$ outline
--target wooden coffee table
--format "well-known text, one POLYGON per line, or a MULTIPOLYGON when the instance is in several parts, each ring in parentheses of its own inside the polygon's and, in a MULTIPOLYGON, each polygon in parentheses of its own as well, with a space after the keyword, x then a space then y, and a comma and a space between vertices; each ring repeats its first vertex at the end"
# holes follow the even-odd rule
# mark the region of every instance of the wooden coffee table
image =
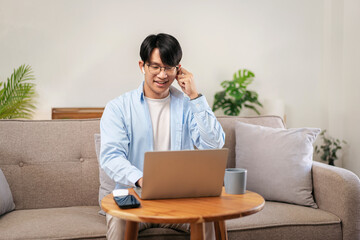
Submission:
POLYGON ((216 239, 227 239, 227 233, 225 224, 225 220, 230 219, 237 218, 253 214, 263 209, 265 202, 264 198, 260 195, 256 193, 248 191, 244 194, 240 195, 230 195, 225 193, 224 188, 220 197, 185 198, 181 199, 147 200, 140 200, 132 188, 128 192, 138 198, 141 203, 141 208, 125 209, 120 209, 115 202, 112 194, 105 196, 101 203, 103 210, 113 216, 126 220, 125 239, 132 240, 137 239, 139 222, 160 223, 190 223, 191 234, 191 239, 204 239, 204 222, 214 222, 216 239))

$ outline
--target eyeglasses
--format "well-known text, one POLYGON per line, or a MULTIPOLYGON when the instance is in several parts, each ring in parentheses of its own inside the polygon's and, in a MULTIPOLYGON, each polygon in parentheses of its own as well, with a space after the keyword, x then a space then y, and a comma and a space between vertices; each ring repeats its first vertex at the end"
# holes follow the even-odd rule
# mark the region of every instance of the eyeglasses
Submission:
POLYGON ((161 67, 157 65, 153 64, 146 64, 148 67, 150 73, 156 75, 160 73, 163 68, 165 70, 163 71, 167 74, 165 75, 174 75, 176 73, 175 69, 176 71, 179 67, 178 66, 170 67, 161 67))

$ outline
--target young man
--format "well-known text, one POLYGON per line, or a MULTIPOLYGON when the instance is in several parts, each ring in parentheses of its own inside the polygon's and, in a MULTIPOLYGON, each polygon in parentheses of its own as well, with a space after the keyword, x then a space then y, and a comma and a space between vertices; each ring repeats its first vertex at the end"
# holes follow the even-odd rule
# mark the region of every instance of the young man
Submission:
MULTIPOLYGON (((173 36, 166 34, 148 35, 141 45, 139 67, 144 75, 144 80, 138 89, 126 93, 108 103, 102 116, 100 125, 101 133, 101 144, 100 163, 105 172, 117 183, 115 188, 125 188, 137 186, 142 186, 144 152, 149 151, 176 150, 194 149, 194 145, 199 149, 205 149, 220 148, 224 145, 225 135, 222 128, 204 97, 197 91, 192 74, 181 66, 182 51, 179 43, 173 36), (176 80, 182 91, 170 85, 176 80)), ((108 228, 107 239, 124 239, 125 222, 108 214, 106 216, 108 228)), ((176 228, 187 231, 189 228, 188 224, 167 224, 160 227, 176 228)), ((206 224, 205 231, 206 239, 213 238, 213 224, 206 224)), ((140 224, 139 230, 153 226, 150 224, 140 224)))

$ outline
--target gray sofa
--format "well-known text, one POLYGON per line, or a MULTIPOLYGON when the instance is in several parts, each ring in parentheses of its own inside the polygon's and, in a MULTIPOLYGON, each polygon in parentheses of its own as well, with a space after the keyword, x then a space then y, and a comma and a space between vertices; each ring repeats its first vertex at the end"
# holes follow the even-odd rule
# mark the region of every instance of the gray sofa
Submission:
MULTIPOLYGON (((93 120, 46 120, 42 121, 20 120, 0 120, 0 166, 9 184, 16 206, 15 210, 0 216, 0 239, 105 239, 106 231, 105 217, 98 214, 99 169, 94 146, 94 134, 99 132, 99 119, 93 120)), ((351 172, 344 169, 333 167, 320 163, 314 162, 312 168, 314 191, 314 196, 319 209, 284 203, 267 201, 263 210, 256 214, 242 218, 227 221, 229 239, 341 239, 345 240, 360 239, 360 185, 359 178, 351 172)), ((235 167, 235 138, 234 123, 238 121, 280 128, 285 127, 280 117, 263 116, 259 117, 218 117, 226 133, 226 140, 225 147, 230 149, 228 167, 235 167)), ((139 234, 141 239, 189 239, 189 234, 181 233, 171 229, 161 229, 156 228, 145 230, 139 234)))

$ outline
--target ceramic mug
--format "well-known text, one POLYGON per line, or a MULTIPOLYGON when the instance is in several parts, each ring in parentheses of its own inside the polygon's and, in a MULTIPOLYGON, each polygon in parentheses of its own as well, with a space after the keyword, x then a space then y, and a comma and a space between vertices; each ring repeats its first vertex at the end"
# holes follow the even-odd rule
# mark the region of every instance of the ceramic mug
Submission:
POLYGON ((246 192, 246 188, 247 170, 242 168, 228 168, 226 169, 225 170, 225 175, 224 179, 225 191, 228 194, 243 194, 246 192))

